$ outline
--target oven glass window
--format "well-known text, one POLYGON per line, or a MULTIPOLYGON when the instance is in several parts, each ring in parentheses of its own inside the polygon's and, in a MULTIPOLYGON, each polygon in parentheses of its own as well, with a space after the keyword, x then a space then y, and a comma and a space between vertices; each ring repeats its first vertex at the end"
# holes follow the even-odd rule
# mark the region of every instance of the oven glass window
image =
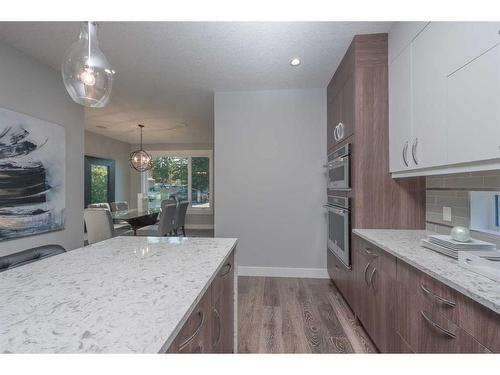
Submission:
POLYGON ((344 216, 339 215, 333 212, 329 212, 329 233, 330 241, 336 244, 339 249, 343 252, 345 251, 344 234, 344 224, 345 226, 344 216))
POLYGON ((345 174, 344 172, 345 166, 338 166, 340 167, 336 167, 329 170, 329 180, 332 182, 336 182, 343 181, 344 179, 345 174))

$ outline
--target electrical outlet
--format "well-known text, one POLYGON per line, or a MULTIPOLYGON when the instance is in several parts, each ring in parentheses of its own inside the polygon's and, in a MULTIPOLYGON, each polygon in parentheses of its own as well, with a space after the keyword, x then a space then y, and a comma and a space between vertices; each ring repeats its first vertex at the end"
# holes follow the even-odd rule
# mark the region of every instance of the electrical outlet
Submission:
POLYGON ((450 222, 452 221, 451 214, 451 207, 448 207, 444 206, 443 209, 443 221, 447 221, 450 222))

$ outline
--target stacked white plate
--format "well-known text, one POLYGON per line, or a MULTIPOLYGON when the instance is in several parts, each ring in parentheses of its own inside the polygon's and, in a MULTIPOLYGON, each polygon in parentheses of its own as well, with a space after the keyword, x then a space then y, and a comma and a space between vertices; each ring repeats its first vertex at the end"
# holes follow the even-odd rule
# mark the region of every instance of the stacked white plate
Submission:
POLYGON ((467 242, 461 242, 453 240, 450 235, 431 235, 426 239, 422 239, 421 242, 422 246, 458 260, 458 251, 489 251, 496 250, 496 245, 488 242, 472 239, 467 242))

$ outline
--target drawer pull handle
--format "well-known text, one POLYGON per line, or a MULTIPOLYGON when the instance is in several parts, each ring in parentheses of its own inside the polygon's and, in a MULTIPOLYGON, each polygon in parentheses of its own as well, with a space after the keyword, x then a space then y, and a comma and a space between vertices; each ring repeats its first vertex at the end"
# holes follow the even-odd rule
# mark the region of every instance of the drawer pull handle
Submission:
POLYGON ((452 339, 454 339, 456 338, 456 334, 442 327, 438 324, 429 318, 426 313, 422 310, 421 309, 421 314, 424 319, 434 328, 441 333, 448 337, 452 339))
POLYGON ((205 319, 205 315, 202 310, 198 312, 199 319, 199 323, 197 327, 191 335, 183 342, 179 345, 179 351, 183 350, 197 335, 201 329, 203 325, 205 319))
POLYGON ((224 278, 222 277, 224 277, 230 273, 232 269, 232 264, 230 263, 228 263, 223 266, 223 269, 226 268, 226 270, 222 271, 221 270, 220 277, 224 278))
POLYGON ((368 280, 369 284, 373 287, 373 283, 372 283, 374 275, 375 275, 377 269, 375 268, 373 268, 373 271, 372 271, 368 280))
POLYGON ((447 306, 452 307, 452 308, 456 306, 456 303, 454 302, 439 296, 436 294, 432 292, 423 284, 421 284, 421 289, 428 295, 435 300, 446 305, 447 306))
POLYGON ((370 251, 368 247, 365 247, 365 251, 369 256, 378 257, 378 254, 377 254, 372 251, 370 251))
POLYGON ((221 337, 221 322, 220 315, 217 309, 215 308, 213 309, 217 322, 218 331, 217 337, 213 345, 215 347, 219 344, 221 337))
POLYGON ((366 264, 364 271, 364 280, 367 286, 369 286, 369 283, 367 279, 367 272, 369 268, 371 263, 370 262, 366 264))

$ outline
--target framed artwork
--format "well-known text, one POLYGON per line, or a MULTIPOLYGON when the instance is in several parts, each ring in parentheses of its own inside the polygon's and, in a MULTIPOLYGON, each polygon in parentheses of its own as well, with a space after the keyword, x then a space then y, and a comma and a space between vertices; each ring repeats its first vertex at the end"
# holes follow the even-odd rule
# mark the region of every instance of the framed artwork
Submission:
POLYGON ((0 241, 48 232, 63 229, 65 220, 65 175, 66 143, 64 127, 12 111, 0 108, 0 241))

